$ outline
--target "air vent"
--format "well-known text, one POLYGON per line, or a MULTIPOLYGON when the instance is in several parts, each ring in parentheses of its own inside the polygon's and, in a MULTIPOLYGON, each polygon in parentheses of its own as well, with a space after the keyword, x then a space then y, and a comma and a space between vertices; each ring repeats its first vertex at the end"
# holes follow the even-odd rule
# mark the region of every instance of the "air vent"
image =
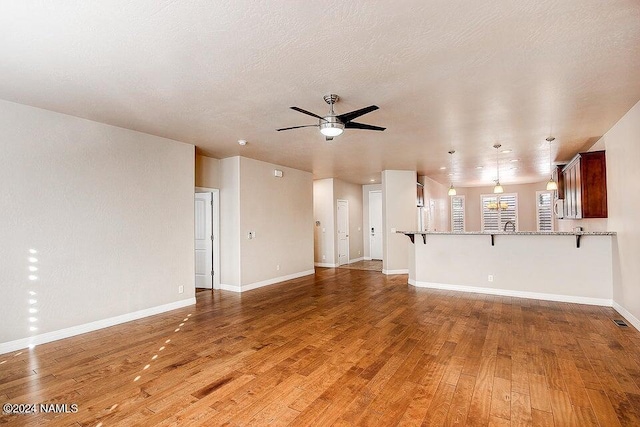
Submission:
POLYGON ((622 327, 628 327, 628 326, 624 320, 614 319, 613 320, 613 321, 617 326, 622 327))

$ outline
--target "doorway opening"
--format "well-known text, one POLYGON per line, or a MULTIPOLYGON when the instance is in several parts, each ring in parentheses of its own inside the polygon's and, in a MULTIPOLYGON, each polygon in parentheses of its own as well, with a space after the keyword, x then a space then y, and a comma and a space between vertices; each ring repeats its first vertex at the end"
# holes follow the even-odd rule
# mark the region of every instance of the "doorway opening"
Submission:
POLYGON ((194 224, 195 272, 195 284, 196 290, 205 289, 220 289, 220 255, 219 194, 219 190, 210 188, 196 187, 195 194, 194 224))
POLYGON ((383 238, 382 215, 382 192, 379 190, 369 191, 369 234, 370 251, 369 251, 371 260, 377 260, 381 261, 383 258, 383 238))

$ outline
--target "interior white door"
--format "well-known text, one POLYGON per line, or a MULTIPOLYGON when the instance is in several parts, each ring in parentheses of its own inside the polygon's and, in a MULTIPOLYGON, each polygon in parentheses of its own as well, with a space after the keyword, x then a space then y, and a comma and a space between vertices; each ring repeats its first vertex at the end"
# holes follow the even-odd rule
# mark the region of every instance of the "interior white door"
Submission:
POLYGON ((349 217, 348 202, 345 200, 337 200, 337 224, 338 246, 338 265, 349 264, 349 236, 348 232, 349 228, 349 217))
POLYGON ((369 210, 370 244, 370 255, 371 259, 381 260, 383 252, 382 231, 382 195, 381 191, 370 191, 369 196, 369 210))
POLYGON ((211 289, 213 286, 213 272, 212 263, 213 259, 212 230, 212 194, 208 192, 195 194, 195 284, 197 288, 207 288, 211 289))

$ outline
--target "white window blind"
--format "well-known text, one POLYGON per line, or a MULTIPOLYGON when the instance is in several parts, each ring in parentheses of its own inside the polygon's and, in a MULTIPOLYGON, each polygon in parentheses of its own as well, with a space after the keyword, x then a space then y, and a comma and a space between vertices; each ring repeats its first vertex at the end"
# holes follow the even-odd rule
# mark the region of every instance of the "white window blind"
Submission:
POLYGON ((553 214, 553 192, 549 191, 536 191, 536 207, 537 229, 539 231, 554 231, 553 214))
MULTIPOLYGON (((515 226, 515 230, 518 231, 518 214, 517 216, 518 206, 517 193, 507 193, 498 195, 491 194, 489 195, 481 195, 481 227, 483 232, 499 231, 503 231, 506 223, 510 220, 515 226)), ((514 230, 510 225, 507 230, 514 230)))
POLYGON ((457 196, 451 196, 451 231, 455 233, 460 233, 465 231, 465 199, 463 195, 457 196))

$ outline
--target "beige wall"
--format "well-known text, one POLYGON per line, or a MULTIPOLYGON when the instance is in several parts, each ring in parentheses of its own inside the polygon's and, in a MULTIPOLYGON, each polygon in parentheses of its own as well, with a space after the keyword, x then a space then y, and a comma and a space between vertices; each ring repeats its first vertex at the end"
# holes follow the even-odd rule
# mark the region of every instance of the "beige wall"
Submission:
POLYGON ((314 267, 313 244, 313 182, 311 173, 247 158, 240 157, 240 221, 241 281, 243 287, 281 277, 312 272, 314 267), (279 178, 274 176, 274 169, 283 170, 283 177, 279 178), (253 240, 246 238, 250 231, 256 232, 256 236, 253 240))
MULTIPOLYGON (((334 189, 334 213, 337 222, 337 199, 347 200, 349 209, 349 261, 363 257, 363 204, 362 185, 354 184, 337 179, 333 179, 334 189)), ((338 254, 338 242, 336 237, 335 244, 335 253, 338 254)), ((338 261, 336 256, 335 262, 337 265, 338 261)))
POLYGON ((220 160, 213 158, 199 155, 195 155, 195 183, 196 187, 201 187, 219 189, 220 187, 220 160))
POLYGON ((617 232, 616 246, 614 248, 614 301, 623 315, 633 321, 636 328, 640 328, 640 280, 640 223, 637 216, 640 211, 640 167, 638 166, 640 158, 640 101, 616 124, 603 136, 606 149, 607 172, 608 224, 610 230, 617 232))
POLYGON ((220 234, 221 238, 220 247, 220 282, 223 289, 240 290, 240 284, 240 164, 240 157, 236 156, 220 160, 220 234))
POLYGON ((320 225, 314 226, 314 262, 320 266, 332 267, 338 265, 338 243, 336 226, 337 222, 337 200, 347 200, 349 208, 349 260, 354 260, 363 257, 363 240, 362 231, 363 217, 362 186, 335 179, 330 178, 314 181, 313 188, 314 221, 319 221, 320 225))
POLYGON ((416 186, 417 176, 415 171, 384 170, 382 175, 383 223, 383 272, 389 274, 408 272, 409 263, 408 238, 402 234, 393 233, 392 228, 398 231, 417 230, 416 186))
POLYGON ((0 343, 22 339, 75 327, 169 304, 190 303, 194 296, 194 146, 183 143, 32 107, 0 101, 0 181, 2 185, 0 192, 0 282, 3 292, 0 301, 0 343), (27 268, 34 264, 39 270, 31 274, 27 268), (184 294, 178 294, 178 286, 184 286, 184 294), (37 308, 37 314, 30 314, 28 308, 37 308), (38 280, 29 280, 28 274, 36 275, 38 280), (30 264, 29 256, 37 259, 37 263, 30 264), (27 303, 29 299, 37 300, 32 306, 27 303), (38 319, 30 323, 29 316, 38 319))
POLYGON ((363 253, 365 259, 370 259, 370 231, 369 233, 371 227, 369 223, 369 191, 381 191, 381 184, 370 184, 362 186, 363 208, 363 253))
POLYGON ((335 266, 335 241, 334 237, 335 231, 335 221, 333 205, 333 179, 327 179, 317 180, 313 182, 313 191, 314 221, 320 224, 314 224, 314 262, 325 266, 335 266))
MULTIPOLYGON (((536 191, 542 191, 546 189, 546 181, 541 183, 513 185, 503 185, 505 193, 518 193, 518 225, 519 231, 537 231, 536 216, 536 191)), ((481 231, 481 207, 480 196, 483 194, 493 194, 493 186, 488 187, 462 187, 456 188, 457 194, 465 196, 465 211, 466 231, 481 231)))
POLYGON ((221 285, 223 289, 239 292, 274 283, 293 277, 313 273, 313 224, 312 177, 310 173, 242 157, 233 157, 220 160, 221 182, 221 285), (274 169, 283 170, 283 178, 274 177, 274 169), (255 238, 248 239, 249 232, 255 232, 255 238))
POLYGON ((422 176, 417 180, 424 185, 424 209, 430 211, 431 220, 429 226, 428 231, 450 231, 450 200, 448 194, 448 187, 435 181, 427 176, 422 176))

